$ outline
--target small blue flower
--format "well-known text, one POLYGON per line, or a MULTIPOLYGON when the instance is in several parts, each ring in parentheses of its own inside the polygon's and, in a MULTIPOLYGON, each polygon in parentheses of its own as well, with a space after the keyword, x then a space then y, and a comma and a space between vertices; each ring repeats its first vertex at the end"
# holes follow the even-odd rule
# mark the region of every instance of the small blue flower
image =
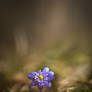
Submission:
POLYGON ((48 70, 50 69, 47 67, 45 67, 42 71, 36 72, 31 72, 28 76, 28 78, 32 80, 32 82, 30 86, 31 88, 35 86, 35 85, 39 85, 38 86, 41 90, 44 86, 51 87, 51 82, 54 78, 54 72, 48 70))

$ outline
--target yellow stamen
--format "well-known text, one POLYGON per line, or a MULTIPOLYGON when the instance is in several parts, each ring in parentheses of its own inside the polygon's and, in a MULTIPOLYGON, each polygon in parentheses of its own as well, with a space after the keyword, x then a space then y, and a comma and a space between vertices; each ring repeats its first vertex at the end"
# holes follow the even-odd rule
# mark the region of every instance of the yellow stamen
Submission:
POLYGON ((42 74, 41 76, 40 74, 39 79, 42 80, 43 78, 42 74))

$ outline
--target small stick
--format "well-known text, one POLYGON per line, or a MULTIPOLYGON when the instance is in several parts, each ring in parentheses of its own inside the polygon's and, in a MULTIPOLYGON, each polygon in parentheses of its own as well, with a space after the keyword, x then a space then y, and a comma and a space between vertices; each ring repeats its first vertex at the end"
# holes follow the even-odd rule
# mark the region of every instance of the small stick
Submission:
POLYGON ((42 92, 42 89, 40 89, 40 92, 42 92))
POLYGON ((67 92, 69 92, 69 88, 67 88, 67 92))

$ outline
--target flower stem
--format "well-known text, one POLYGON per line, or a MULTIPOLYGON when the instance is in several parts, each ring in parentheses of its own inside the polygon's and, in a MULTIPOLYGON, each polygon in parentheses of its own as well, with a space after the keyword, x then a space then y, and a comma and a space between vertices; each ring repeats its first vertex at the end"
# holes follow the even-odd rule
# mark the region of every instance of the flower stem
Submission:
POLYGON ((42 92, 41 88, 40 91, 41 92, 42 92))

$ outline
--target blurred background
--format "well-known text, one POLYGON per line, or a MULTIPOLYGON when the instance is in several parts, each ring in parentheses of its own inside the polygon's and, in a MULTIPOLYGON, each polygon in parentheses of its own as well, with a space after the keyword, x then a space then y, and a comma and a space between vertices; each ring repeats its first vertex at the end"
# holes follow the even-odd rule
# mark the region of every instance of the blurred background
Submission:
MULTIPOLYGON (((47 66, 52 70, 56 73, 56 78, 53 82, 54 87, 50 89, 45 89, 44 92, 63 92, 62 87, 68 86, 73 83, 73 85, 75 81, 85 81, 89 82, 92 78, 92 67, 91 69, 92 61, 92 17, 92 4, 91 0, 1 0, 0 3, 0 92, 35 92, 39 90, 31 91, 26 87, 28 86, 30 81, 27 79, 27 75, 31 72, 33 71, 37 71, 45 66, 47 66)), ((75 91, 78 92, 92 92, 90 91, 75 91)), ((64 92, 70 92, 68 90, 64 92)))

